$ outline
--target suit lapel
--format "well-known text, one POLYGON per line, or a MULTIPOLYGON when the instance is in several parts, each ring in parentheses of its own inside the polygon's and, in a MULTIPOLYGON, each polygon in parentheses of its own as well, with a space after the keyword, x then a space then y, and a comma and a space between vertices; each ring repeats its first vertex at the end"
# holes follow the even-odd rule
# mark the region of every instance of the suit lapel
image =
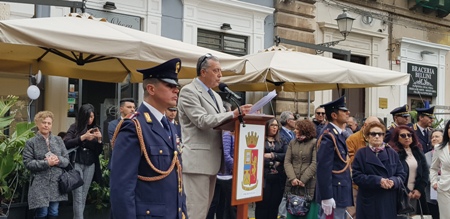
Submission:
MULTIPOLYGON (((197 80, 198 79, 194 79, 195 86, 197 90, 201 95, 215 110, 218 114, 220 111, 220 109, 217 109, 217 107, 214 101, 207 91, 205 91, 203 87, 197 80)), ((219 106, 220 106, 219 99, 222 99, 219 97, 221 96, 217 97, 218 95, 215 94, 215 92, 213 92, 214 95, 219 106)))

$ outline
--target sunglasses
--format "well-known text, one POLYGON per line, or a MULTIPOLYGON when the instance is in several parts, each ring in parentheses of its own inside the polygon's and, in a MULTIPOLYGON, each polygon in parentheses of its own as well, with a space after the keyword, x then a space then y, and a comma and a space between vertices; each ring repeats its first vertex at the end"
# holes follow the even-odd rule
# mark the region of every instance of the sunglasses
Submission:
POLYGON ((404 134, 399 134, 400 137, 406 139, 407 138, 411 138, 412 136, 412 134, 410 133, 407 134, 403 133, 404 134))
POLYGON ((317 115, 325 115, 325 112, 316 112, 317 115))
POLYGON ((204 62, 208 59, 212 57, 213 56, 209 53, 208 53, 206 54, 205 54, 199 63, 199 67, 201 67, 203 63, 204 62))
POLYGON ((382 137, 386 134, 382 132, 369 132, 369 135, 372 137, 374 137, 378 136, 382 137))

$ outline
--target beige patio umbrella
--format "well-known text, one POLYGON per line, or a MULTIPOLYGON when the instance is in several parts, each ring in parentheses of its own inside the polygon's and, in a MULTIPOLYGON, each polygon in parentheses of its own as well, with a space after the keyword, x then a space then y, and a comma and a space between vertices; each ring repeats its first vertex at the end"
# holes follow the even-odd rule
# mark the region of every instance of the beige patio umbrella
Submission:
POLYGON ((335 89, 356 88, 375 87, 395 85, 407 85, 409 81, 409 74, 345 61, 305 53, 290 51, 267 51, 249 55, 244 57, 247 61, 246 68, 246 73, 242 75, 226 76, 222 77, 222 82, 228 84, 231 89, 237 91, 270 91, 274 89, 279 91, 296 92, 322 90, 335 89))
POLYGON ((56 17, 0 21, 0 72, 34 74, 41 70, 43 74, 107 82, 123 82, 129 74, 131 82, 138 82, 142 81, 142 76, 136 69, 151 67, 176 57, 182 59, 182 66, 179 78, 193 78, 197 75, 195 70, 198 57, 210 53, 220 58, 223 70, 225 75, 232 75, 243 71, 245 63, 244 59, 223 53, 148 33, 124 27, 95 19, 83 19, 88 16, 83 15, 78 17, 56 17))

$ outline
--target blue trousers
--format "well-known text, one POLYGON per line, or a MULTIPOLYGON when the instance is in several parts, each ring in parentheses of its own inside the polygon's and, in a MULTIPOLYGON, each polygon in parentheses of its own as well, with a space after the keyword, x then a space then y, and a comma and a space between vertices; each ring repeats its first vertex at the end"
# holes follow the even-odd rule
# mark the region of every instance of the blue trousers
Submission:
POLYGON ((55 217, 59 215, 58 214, 59 202, 50 202, 48 207, 37 208, 36 211, 36 217, 40 217, 55 216, 55 217))

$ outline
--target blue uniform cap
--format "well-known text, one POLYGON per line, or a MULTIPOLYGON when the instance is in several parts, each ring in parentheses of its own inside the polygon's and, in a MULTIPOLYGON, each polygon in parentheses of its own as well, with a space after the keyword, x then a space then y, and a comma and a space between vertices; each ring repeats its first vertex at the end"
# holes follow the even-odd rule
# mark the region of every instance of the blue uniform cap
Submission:
POLYGON ((181 60, 178 58, 174 58, 159 65, 151 68, 143 69, 137 69, 137 71, 143 74, 143 80, 150 78, 155 78, 174 85, 179 85, 178 82, 178 73, 180 72, 181 66, 181 60))
POLYGON ((325 108, 325 111, 330 110, 336 109, 341 110, 348 111, 348 107, 347 109, 345 102, 345 97, 343 96, 335 100, 325 104, 319 106, 325 108))
POLYGON ((433 107, 427 108, 416 108, 416 110, 419 116, 420 115, 425 115, 430 117, 431 118, 435 118, 434 111, 434 105, 433 107))
POLYGON ((396 116, 409 117, 410 115, 408 109, 408 105, 405 104, 404 106, 398 107, 392 110, 390 113, 391 114, 394 116, 396 116))
POLYGON ((169 107, 168 110, 173 111, 177 111, 177 107, 176 106, 174 107, 169 107))

